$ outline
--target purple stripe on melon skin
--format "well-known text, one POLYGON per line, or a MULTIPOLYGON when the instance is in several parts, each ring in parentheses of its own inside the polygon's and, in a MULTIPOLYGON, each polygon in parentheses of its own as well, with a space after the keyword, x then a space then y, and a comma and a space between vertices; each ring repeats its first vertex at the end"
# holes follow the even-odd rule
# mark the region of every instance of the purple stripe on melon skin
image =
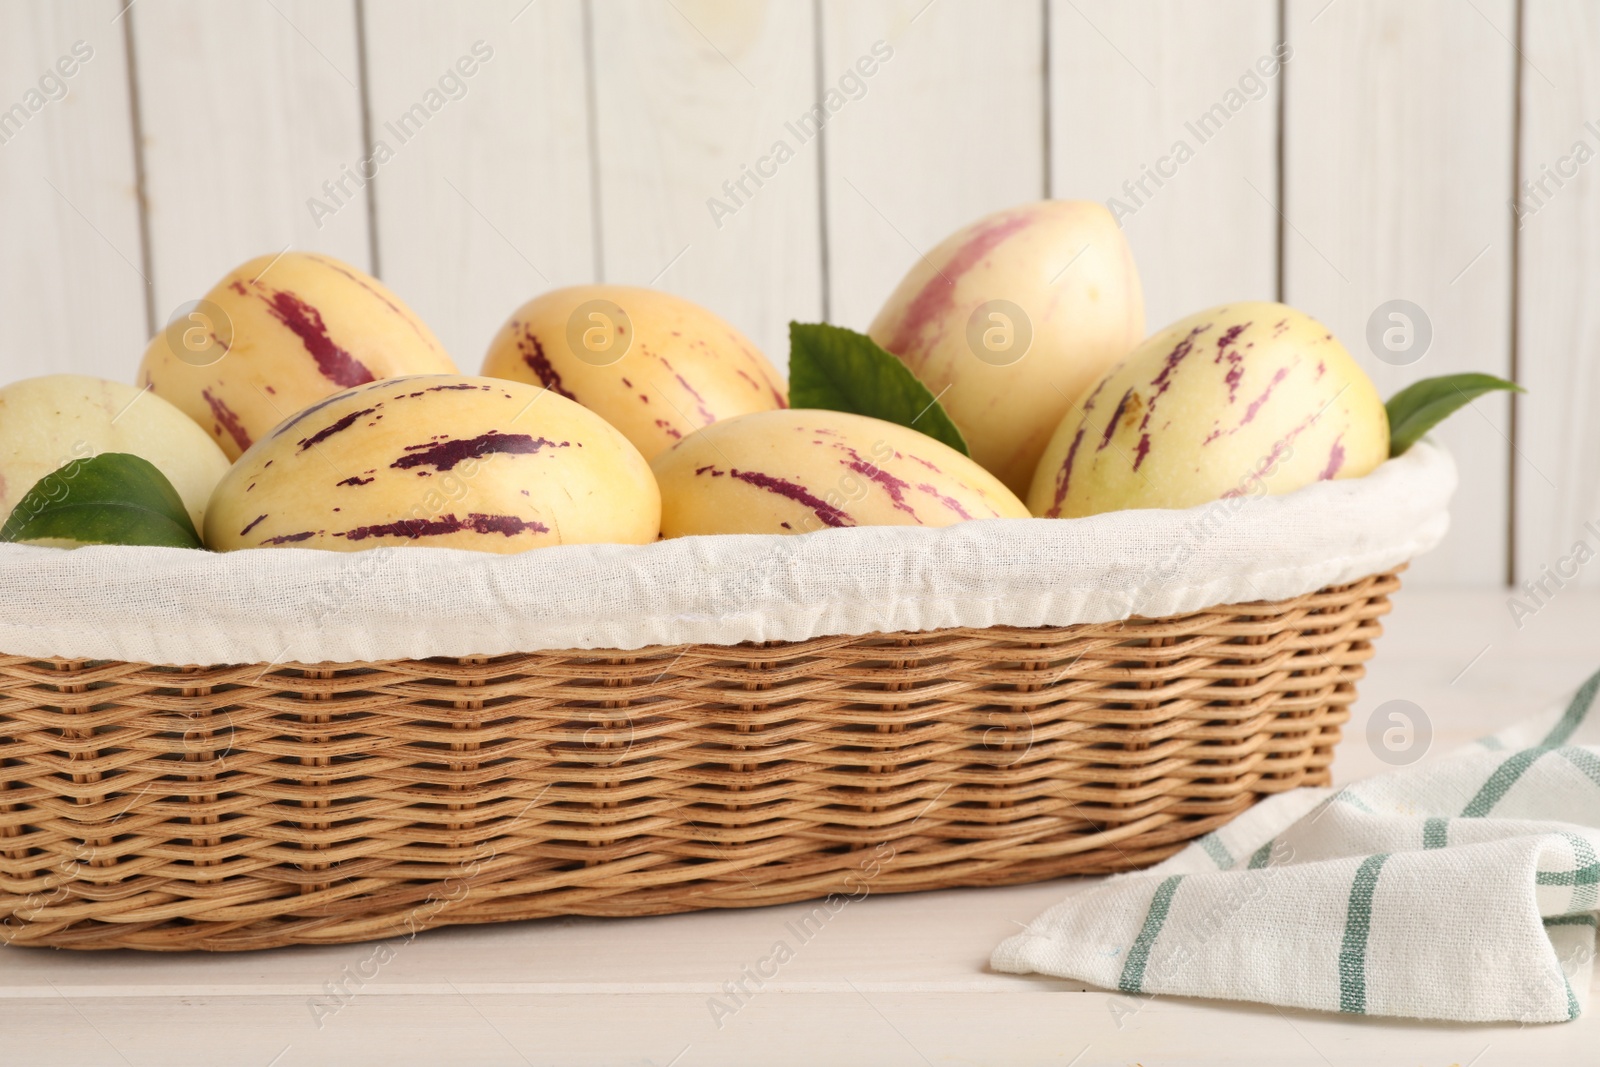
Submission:
POLYGON ((1135 457, 1132 469, 1137 472, 1151 449, 1151 438, 1149 432, 1142 432, 1136 450, 1135 457))
POLYGON ((310 258, 318 261, 350 279, 378 298, 398 316, 407 322, 416 334, 431 348, 438 352, 437 344, 426 335, 415 318, 407 314, 384 294, 375 289, 359 276, 346 269, 337 261, 321 255, 311 254, 310 258))
POLYGON ((480 385, 468 383, 457 383, 432 386, 420 391, 406 394, 406 398, 416 398, 431 392, 444 391, 474 390, 489 391, 494 387, 487 385, 480 385))
POLYGON ((1067 493, 1076 455, 1085 433, 1086 426, 1080 425, 1075 435, 1061 468, 1058 472, 1053 504, 1047 513, 1047 517, 1059 517, 1061 505, 1067 493))
POLYGON ((334 484, 338 486, 359 486, 372 483, 375 479, 371 477, 365 478, 358 476, 351 476, 334 484))
POLYGON ((1212 328, 1212 324, 1209 323, 1192 328, 1186 337, 1179 341, 1165 359, 1161 369, 1150 383, 1152 390, 1145 413, 1139 425, 1141 431, 1148 429, 1151 419, 1160 399, 1172 384, 1172 377, 1184 360, 1193 352, 1195 341, 1200 334, 1212 328))
POLYGON ((1218 339, 1217 344, 1219 351, 1218 359, 1220 360, 1222 350, 1226 349, 1234 344, 1243 331, 1254 323, 1246 322, 1228 328, 1218 339))
MULTIPOLYGON (((271 438, 276 439, 311 415, 345 398, 345 394, 336 392, 302 409, 297 413, 278 425, 271 433, 271 438)), ((392 385, 395 379, 391 379, 382 383, 392 385)), ((375 406, 383 406, 380 400, 375 406)))
POLYGON ((249 292, 240 280, 236 279, 229 283, 229 288, 240 296, 247 296, 249 292))
POLYGON ((312 530, 297 533, 278 536, 266 539, 259 544, 264 545, 277 545, 301 542, 309 539, 316 535, 312 530))
POLYGON ((375 412, 374 407, 351 412, 306 438, 298 441, 298 447, 297 451, 302 452, 322 442, 328 438, 348 428, 361 418, 375 412))
POLYGON ((1087 425, 1087 413, 1094 409, 1098 396, 1116 373, 1115 367, 1112 372, 1100 381, 1084 402, 1081 412, 1082 420, 1062 465, 1057 474, 1056 487, 1052 506, 1046 513, 1047 517, 1058 517, 1061 504, 1068 490, 1072 469, 1078 449, 1084 436, 1087 425))
MULTIPOLYGON (((1262 463, 1263 469, 1273 466, 1298 435, 1316 422, 1320 416, 1320 412, 1312 415, 1294 427, 1280 439, 1274 442, 1273 447, 1262 463)), ((1222 492, 1221 497, 1225 499, 1244 495, 1247 490, 1241 486, 1222 492)), ((1259 483, 1261 476, 1252 471, 1246 479, 1253 484, 1259 483)))
POLYGON ((1342 433, 1335 438, 1331 447, 1328 464, 1319 476, 1319 480, 1330 480, 1334 478, 1343 465, 1345 457, 1345 452, 1342 446, 1342 433))
POLYGON ((524 331, 523 338, 517 342, 517 346, 522 355, 523 360, 543 386, 570 400, 576 400, 575 396, 565 388, 560 375, 549 361, 538 338, 530 331, 524 331))
MULTIPOLYGON (((1271 451, 1264 460, 1262 468, 1269 468, 1273 466, 1292 440, 1293 433, 1275 442, 1271 451)), ((1222 493, 1220 498, 1225 499, 1243 496, 1248 490, 1247 486, 1237 486, 1222 493)), ((1262 484, 1262 476, 1253 472, 1247 479, 1248 485, 1262 484)))
MULTIPOLYGON (((953 511, 963 520, 970 520, 974 517, 966 511, 958 499, 941 494, 932 484, 918 484, 917 489, 934 497, 946 508, 953 511)), ((997 512, 993 513, 998 516, 997 512)))
POLYGON ((848 468, 883 487, 890 497, 894 507, 910 515, 914 521, 922 524, 914 509, 904 501, 904 492, 911 487, 910 484, 869 463, 862 462, 858 457, 847 464, 848 468))
POLYGON ((1224 379, 1229 391, 1228 400, 1230 404, 1235 402, 1238 387, 1243 377, 1243 356, 1237 349, 1236 344, 1239 337, 1253 322, 1233 325, 1219 337, 1217 344, 1218 352, 1213 362, 1219 364, 1226 359, 1229 364, 1224 379))
MULTIPOLYGON (((788 405, 786 397, 769 381, 761 383, 741 368, 735 368, 735 373, 748 382, 753 390, 759 393, 764 386, 770 393, 778 409, 786 409, 788 405)), ((757 358, 746 351, 747 356, 753 361, 757 358)))
POLYGON ((704 419, 707 425, 717 421, 716 416, 709 411, 702 396, 697 392, 681 374, 675 374, 674 376, 680 385, 694 398, 698 414, 704 419))
POLYGON ((405 450, 411 454, 402 457, 390 464, 391 468, 404 470, 422 466, 430 466, 441 472, 449 471, 462 462, 494 454, 534 454, 546 447, 559 448, 570 447, 570 442, 554 442, 542 437, 536 438, 523 434, 502 434, 492 431, 476 438, 434 442, 406 446, 405 450))
POLYGON ((242 451, 248 450, 253 443, 249 434, 243 425, 238 415, 208 389, 202 389, 202 397, 207 403, 217 424, 231 436, 236 445, 242 451))
POLYGON ((1239 425, 1241 428, 1250 423, 1261 408, 1269 399, 1275 387, 1287 377, 1290 368, 1280 367, 1275 373, 1273 377, 1262 394, 1250 403, 1244 416, 1239 425))
POLYGON ((682 388, 690 394, 698 404, 704 405, 704 398, 690 384, 682 375, 674 372, 674 376, 682 388))
POLYGON ((1226 373, 1224 379, 1229 391, 1228 401, 1231 405, 1236 399, 1237 390, 1242 380, 1243 372, 1242 360, 1235 354, 1231 357, 1234 361, 1226 373))
MULTIPOLYGON (((729 469, 727 475, 756 487, 796 502, 811 510, 818 520, 830 527, 847 527, 856 525, 853 519, 842 510, 813 495, 802 485, 758 472, 729 469)), ((700 468, 697 474, 709 469, 714 476, 721 476, 723 472, 710 468, 700 468)))
POLYGON ((1096 450, 1103 451, 1110 443, 1129 401, 1133 395, 1134 389, 1130 386, 1123 394, 1106 425, 1101 441, 1096 450))
POLYGON ((266 518, 267 514, 262 514, 253 520, 241 530, 239 536, 242 537, 266 518))
POLYGON ((376 376, 358 360, 332 340, 319 311, 289 291, 273 291, 271 298, 261 296, 274 317, 299 337, 302 344, 315 361, 321 375, 341 387, 346 388, 373 382, 376 376))
POLYGON ((439 536, 463 532, 469 532, 482 535, 499 534, 508 538, 524 532, 548 533, 550 528, 535 520, 525 520, 512 516, 471 513, 463 521, 451 513, 436 519, 409 519, 386 524, 364 526, 334 534, 353 542, 375 537, 402 537, 413 540, 429 536, 439 536))
POLYGON ((928 325, 941 318, 953 303, 956 282, 978 264, 1007 238, 1032 224, 1034 220, 1030 214, 1007 215, 982 226, 925 282, 922 288, 906 307, 886 348, 903 359, 922 361, 930 346, 919 343, 928 325))

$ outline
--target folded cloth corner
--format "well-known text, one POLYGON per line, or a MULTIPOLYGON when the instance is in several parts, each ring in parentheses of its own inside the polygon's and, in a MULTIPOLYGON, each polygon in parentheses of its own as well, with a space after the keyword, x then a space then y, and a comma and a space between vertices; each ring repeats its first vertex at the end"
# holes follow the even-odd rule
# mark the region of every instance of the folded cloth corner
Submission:
POLYGON ((1558 1022, 1575 1018, 1585 1007, 1595 952, 1600 889, 1600 717, 1591 714, 1600 685, 1598 672, 1566 701, 1426 765, 1399 770, 1337 789, 1301 789, 1268 798, 1156 867, 1112 877, 1049 909, 995 949, 994 970, 1072 978, 1131 994, 1170 994, 1241 1000, 1337 1012, 1472 1022, 1558 1022))

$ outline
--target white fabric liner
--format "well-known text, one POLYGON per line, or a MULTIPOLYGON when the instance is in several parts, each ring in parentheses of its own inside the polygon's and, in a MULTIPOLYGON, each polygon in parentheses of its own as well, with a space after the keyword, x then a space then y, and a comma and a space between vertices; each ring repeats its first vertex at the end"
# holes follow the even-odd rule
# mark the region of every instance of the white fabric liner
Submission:
POLYGON ((100 546, 71 550, 0 544, 0 653, 185 664, 361 661, 696 643, 721 644, 959 627, 1062 625, 1184 613, 1216 605, 1286 598, 1384 571, 1433 548, 1444 536, 1457 472, 1447 452, 1422 442, 1364 478, 1324 482, 1281 496, 1242 496, 1186 510, 1123 511, 1081 519, 984 520, 947 528, 879 527, 832 529, 800 536, 738 535, 684 538, 641 546, 560 546, 511 555, 401 545, 352 553, 286 548, 216 554, 182 549, 100 546))

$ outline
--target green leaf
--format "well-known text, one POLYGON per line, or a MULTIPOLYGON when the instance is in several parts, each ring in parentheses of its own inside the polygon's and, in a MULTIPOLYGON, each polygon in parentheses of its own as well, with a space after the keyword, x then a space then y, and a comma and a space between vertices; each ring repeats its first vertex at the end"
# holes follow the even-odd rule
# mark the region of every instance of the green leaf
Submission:
POLYGON ((168 479, 156 467, 140 457, 124 453, 108 453, 74 461, 41 479, 24 495, 0 530, 0 542, 57 541, 81 544, 143 545, 202 549, 203 545, 181 498, 168 479))
POLYGON ((1444 419, 1479 396, 1498 390, 1526 392, 1522 387, 1513 382, 1483 373, 1465 373, 1428 378, 1414 383, 1393 396, 1386 404, 1391 438, 1390 456, 1398 456, 1444 419))
POLYGON ((864 334, 833 325, 790 322, 790 407, 833 410, 863 415, 911 427, 969 456, 968 445, 935 396, 902 362, 864 334))

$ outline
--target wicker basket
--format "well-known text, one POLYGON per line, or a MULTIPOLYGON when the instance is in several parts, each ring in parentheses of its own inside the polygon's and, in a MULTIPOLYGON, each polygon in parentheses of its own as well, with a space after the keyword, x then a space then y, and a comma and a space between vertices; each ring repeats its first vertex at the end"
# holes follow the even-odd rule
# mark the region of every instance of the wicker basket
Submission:
POLYGON ((1225 606, 1178 617, 1036 629, 955 629, 727 647, 702 645, 445 660, 173 668, 134 663, 0 657, 0 911, 9 943, 85 949, 228 950, 386 938, 434 926, 573 914, 625 916, 771 904, 827 896, 1000 884, 1148 866, 1237 815, 1262 795, 1322 783, 1397 577, 1391 572, 1285 601, 1225 606))

